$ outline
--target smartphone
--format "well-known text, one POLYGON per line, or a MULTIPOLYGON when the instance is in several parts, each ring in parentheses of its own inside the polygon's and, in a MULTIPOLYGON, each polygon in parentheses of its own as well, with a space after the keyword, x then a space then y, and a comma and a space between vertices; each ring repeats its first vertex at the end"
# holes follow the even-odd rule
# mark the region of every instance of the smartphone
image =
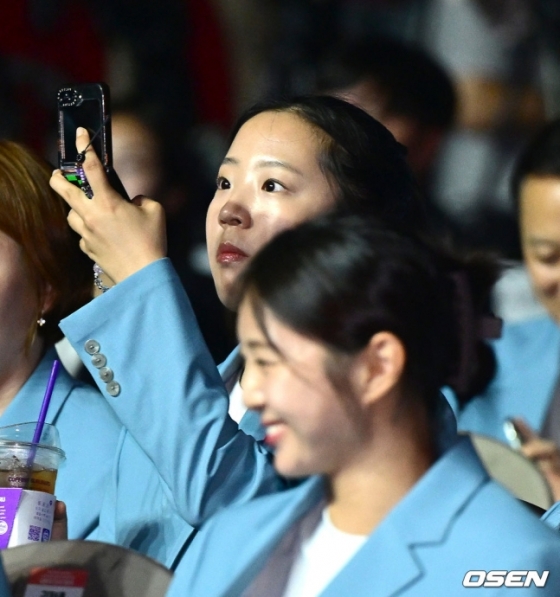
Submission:
POLYGON ((129 198, 113 167, 112 153, 110 91, 107 84, 100 82, 67 86, 58 90, 57 97, 58 121, 58 154, 59 168, 67 179, 81 188, 81 182, 76 172, 76 160, 78 153, 75 142, 77 128, 82 127, 88 130, 93 147, 107 174, 111 186, 125 198, 129 198))
POLYGON ((506 418, 503 424, 504 433, 507 439, 510 447, 518 451, 526 440, 517 427, 514 420, 510 418, 506 418))

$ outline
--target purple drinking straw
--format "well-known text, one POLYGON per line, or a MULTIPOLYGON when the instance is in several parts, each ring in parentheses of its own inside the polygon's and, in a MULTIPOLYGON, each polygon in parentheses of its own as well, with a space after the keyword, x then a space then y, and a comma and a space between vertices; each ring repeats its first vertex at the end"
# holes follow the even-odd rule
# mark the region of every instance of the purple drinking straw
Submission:
POLYGON ((60 366, 60 361, 56 358, 53 363, 47 386, 32 441, 32 446, 27 463, 28 468, 32 468, 36 453, 36 449, 41 437, 43 430, 49 405, 60 366))
POLYGON ((40 440, 43 430, 49 405, 60 366, 60 360, 55 359, 52 367, 43 401, 32 441, 33 444, 38 444, 40 440))

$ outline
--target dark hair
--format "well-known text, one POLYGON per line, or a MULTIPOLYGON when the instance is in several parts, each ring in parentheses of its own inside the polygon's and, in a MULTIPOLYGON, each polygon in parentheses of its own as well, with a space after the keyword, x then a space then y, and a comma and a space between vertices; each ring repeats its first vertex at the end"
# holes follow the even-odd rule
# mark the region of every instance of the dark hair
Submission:
POLYGON ((58 325, 60 320, 82 306, 91 298, 93 288, 92 263, 79 248, 78 237, 69 227, 67 221, 68 207, 62 198, 50 188, 49 184, 52 168, 24 145, 0 139, 0 230, 22 246, 24 256, 35 285, 39 306, 49 286, 53 294, 53 303, 47 313, 37 313, 37 320, 42 314, 47 323, 38 329, 35 321, 31 321, 28 336, 28 344, 37 332, 50 345, 63 337, 58 325))
POLYGON ((393 39, 383 37, 342 44, 331 49, 321 62, 318 69, 317 87, 322 92, 329 92, 351 86, 362 81, 370 81, 374 83, 382 96, 383 110, 389 114, 409 117, 423 125, 443 130, 449 129, 454 123, 457 99, 452 80, 442 66, 421 48, 393 39))
POLYGON ((511 183, 511 189, 516 213, 519 217, 519 202, 521 187, 525 179, 529 176, 550 176, 560 178, 560 118, 545 124, 526 146, 520 155, 514 168, 511 183))
POLYGON ((263 112, 289 112, 295 114, 325 137, 319 159, 321 168, 337 187, 337 211, 376 216, 403 230, 416 230, 426 227, 423 207, 413 175, 406 161, 406 150, 383 125, 359 108, 340 99, 328 96, 300 96, 289 100, 271 100, 256 104, 245 111, 237 121, 230 135, 230 145, 241 127, 250 119, 263 112))
POLYGON ((495 362, 491 348, 478 337, 471 337, 474 349, 467 370, 461 373, 468 379, 456 382, 464 344, 462 307, 465 300, 472 315, 471 330, 485 312, 488 297, 498 273, 497 266, 488 259, 476 258, 462 259, 391 230, 383 223, 360 217, 331 214, 306 223, 280 234, 254 257, 243 276, 243 289, 250 299, 265 334, 261 306, 266 305, 283 322, 300 333, 324 343, 338 353, 353 354, 364 348, 375 333, 385 331, 395 334, 404 345, 407 357, 403 382, 424 398, 429 409, 435 408, 439 388, 449 384, 456 392, 461 404, 482 390, 493 376, 495 362), (467 290, 456 282, 457 275, 467 282, 467 290))

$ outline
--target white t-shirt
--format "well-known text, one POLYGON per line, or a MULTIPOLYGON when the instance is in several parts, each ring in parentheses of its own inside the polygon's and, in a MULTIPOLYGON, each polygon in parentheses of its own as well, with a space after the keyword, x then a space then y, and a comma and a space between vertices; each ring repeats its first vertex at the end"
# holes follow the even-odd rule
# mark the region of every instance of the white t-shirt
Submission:
POLYGON ((291 570, 283 597, 315 597, 319 595, 346 565, 367 540, 367 536, 357 535, 344 532, 336 528, 330 519, 327 508, 324 508, 319 523, 309 537, 302 537, 302 542, 291 570))
POLYGON ((239 424, 243 416, 247 410, 244 404, 242 395, 243 393, 239 381, 239 377, 237 377, 237 380, 234 385, 229 392, 229 398, 230 400, 228 412, 230 416, 233 420, 239 424))

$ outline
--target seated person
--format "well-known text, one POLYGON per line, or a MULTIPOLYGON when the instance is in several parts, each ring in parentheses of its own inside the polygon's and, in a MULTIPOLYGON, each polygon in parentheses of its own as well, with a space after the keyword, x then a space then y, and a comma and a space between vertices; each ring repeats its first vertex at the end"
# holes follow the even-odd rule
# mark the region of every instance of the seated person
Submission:
MULTIPOLYGON (((81 246, 117 284, 60 324, 128 432, 119 447, 119 458, 102 511, 98 539, 131 547, 173 568, 188 555, 198 527, 222 507, 281 489, 285 483, 273 468, 258 417, 243 407, 239 380, 244 362, 236 349, 218 371, 201 336, 189 299, 165 253, 164 217, 159 204, 144 197, 128 203, 108 187, 102 168, 90 147, 83 166, 94 193, 93 201, 55 172, 50 182, 73 207, 69 221, 82 237, 81 246), (99 376, 93 361, 102 353, 114 375, 110 386, 99 376)), ((215 196, 208 208, 207 223, 208 256, 218 295, 226 307, 236 312, 238 303, 237 278, 259 249, 279 232, 327 211, 339 210, 372 214, 410 231, 422 225, 421 207, 403 149, 385 127, 358 108, 337 98, 313 96, 260 104, 247 109, 234 128, 227 153, 219 169, 215 196)), ((76 146, 83 151, 90 139, 80 130, 76 146)))
MULTIPOLYGON (((221 511, 204 527, 193 546, 189 563, 178 568, 168 596, 242 596, 293 597, 383 595, 453 596, 466 593, 490 570, 537 569, 537 586, 519 590, 526 595, 557 595, 560 576, 558 561, 560 538, 504 489, 489 478, 468 437, 457 435, 454 417, 438 389, 446 382, 455 383, 464 348, 459 300, 481 320, 494 273, 491 261, 454 259, 364 218, 331 216, 305 223, 276 237, 250 262, 243 278, 238 330, 245 366, 241 382, 245 404, 260 415, 277 472, 289 478, 310 478, 294 488, 221 511), (457 289, 458 280, 470 287, 470 295, 457 289), (478 571, 474 579, 467 571, 478 571)), ((477 370, 479 353, 474 351, 469 372, 477 370)), ((485 594, 503 594, 487 588, 485 594)))
POLYGON ((512 187, 518 218, 524 261, 537 298, 548 313, 532 320, 505 325, 502 338, 495 343, 497 366, 496 377, 486 390, 468 404, 459 415, 459 428, 491 436, 507 442, 504 425, 508 418, 517 417, 516 424, 523 443, 522 450, 529 457, 535 460, 549 481, 555 499, 560 501, 560 455, 557 448, 560 443, 560 389, 558 382, 560 371, 560 119, 545 126, 524 151, 515 168, 512 187))
MULTIPOLYGON (((0 148, 0 426, 37 421, 53 363, 57 356, 54 344, 63 337, 58 327, 59 320, 91 300, 93 286, 92 262, 79 250, 76 236, 69 228, 66 220, 68 209, 64 202, 49 186, 51 168, 22 145, 2 139, 0 148)), ((55 383, 46 421, 56 426, 66 458, 59 471, 56 483, 56 496, 66 503, 69 515, 68 538, 85 539, 97 528, 103 498, 115 457, 121 425, 98 391, 77 381, 61 368, 55 383)))

